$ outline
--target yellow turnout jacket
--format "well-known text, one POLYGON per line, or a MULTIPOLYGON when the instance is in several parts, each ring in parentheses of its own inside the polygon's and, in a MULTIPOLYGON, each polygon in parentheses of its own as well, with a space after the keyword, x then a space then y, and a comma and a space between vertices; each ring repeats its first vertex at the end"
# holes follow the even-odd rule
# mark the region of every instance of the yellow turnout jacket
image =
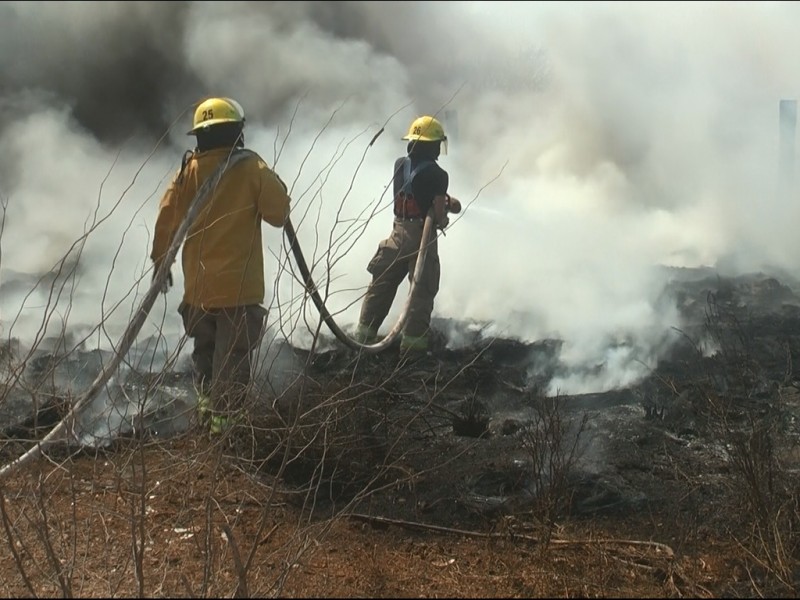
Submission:
MULTIPOLYGON (((288 218, 290 200, 286 186, 264 160, 254 157, 241 160, 225 173, 188 232, 182 251, 182 264, 185 282, 183 300, 190 305, 206 309, 221 308, 263 303, 265 294, 264 269, 261 223, 265 221, 275 227, 282 227, 288 218)), ((206 179, 231 153, 226 147, 193 154, 171 182, 160 203, 154 234, 151 257, 157 267, 164 257, 198 190, 206 179)))

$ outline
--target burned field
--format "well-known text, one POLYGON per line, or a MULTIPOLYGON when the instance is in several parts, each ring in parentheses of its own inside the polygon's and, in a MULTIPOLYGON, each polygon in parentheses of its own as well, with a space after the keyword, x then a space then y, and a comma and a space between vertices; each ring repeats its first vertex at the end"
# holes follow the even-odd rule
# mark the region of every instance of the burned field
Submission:
MULTIPOLYGON (((564 372, 559 360, 560 340, 523 341, 482 337, 479 327, 438 321, 441 331, 462 327, 459 348, 436 344, 429 361, 405 364, 395 349, 372 357, 328 344, 313 352, 281 344, 268 358, 247 421, 223 439, 213 439, 193 424, 190 378, 182 368, 157 374, 134 370, 77 427, 82 443, 62 443, 3 483, 7 547, 0 551, 7 592, 47 594, 78 590, 78 570, 103 571, 80 580, 82 593, 169 595, 486 595, 796 595, 800 578, 800 491, 798 487, 800 378, 793 368, 800 351, 800 301, 790 280, 761 274, 730 278, 703 271, 676 272, 664 295, 676 302, 685 319, 668 351, 642 380, 625 388, 579 395, 547 393, 548 383, 564 372), (102 566, 81 546, 98 535, 101 522, 106 557, 119 557, 102 566), (185 536, 191 550, 176 555, 164 533, 185 536), (281 369, 282 390, 270 388, 270 369, 281 369)), ((100 352, 75 353, 59 362, 56 351, 42 351, 26 365, 26 385, 6 390, 3 456, 6 463, 23 452, 65 414, 64 372, 78 388, 88 385, 104 359, 100 352), (37 411, 31 409, 30 389, 39 390, 37 411)), ((7 372, 13 372, 14 348, 7 348, 7 372)))

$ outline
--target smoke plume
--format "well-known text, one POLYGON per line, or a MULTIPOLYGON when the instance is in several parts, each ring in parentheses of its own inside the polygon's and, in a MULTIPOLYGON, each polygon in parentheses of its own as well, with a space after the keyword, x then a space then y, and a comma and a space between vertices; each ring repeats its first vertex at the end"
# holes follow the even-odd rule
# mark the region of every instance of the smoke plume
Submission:
MULTIPOLYGON (((194 103, 209 95, 233 96, 246 108, 246 144, 263 155, 292 188, 294 222, 305 254, 341 326, 354 325, 368 277, 365 266, 391 225, 388 186, 394 159, 405 151, 402 137, 414 116, 436 113, 451 138, 440 163, 450 174, 450 191, 467 206, 440 240, 442 278, 436 316, 487 323, 490 334, 533 340, 552 337, 564 340, 561 361, 571 369, 551 385, 562 392, 597 391, 633 383, 667 350, 680 321, 675 305, 663 293, 667 266, 714 266, 730 274, 772 268, 795 274, 797 207, 778 191, 778 101, 795 98, 794 77, 800 7, 792 3, 293 2, 289 3, 223 2, 5 2, 0 5, 0 194, 5 209, 0 247, 0 323, 3 335, 27 342, 66 330, 105 348, 115 343, 150 281, 149 246, 158 200, 193 139, 187 136, 194 103)), ((301 344, 319 319, 292 272, 279 231, 266 228, 269 322, 301 344)), ((145 333, 174 346, 182 330, 176 312, 183 280, 175 267, 175 290, 158 302, 145 333)), ((397 315, 404 287, 385 326, 397 315)))

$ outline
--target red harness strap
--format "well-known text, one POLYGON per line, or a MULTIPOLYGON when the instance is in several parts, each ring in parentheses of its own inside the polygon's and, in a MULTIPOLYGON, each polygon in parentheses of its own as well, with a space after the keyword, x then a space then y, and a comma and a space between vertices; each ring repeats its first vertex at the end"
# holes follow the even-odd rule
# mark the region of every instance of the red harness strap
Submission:
POLYGON ((403 167, 403 184, 394 199, 394 215, 402 219, 419 219, 424 217, 415 198, 412 188, 412 182, 416 175, 424 169, 435 163, 429 160, 421 162, 411 171, 411 158, 405 157, 403 167))

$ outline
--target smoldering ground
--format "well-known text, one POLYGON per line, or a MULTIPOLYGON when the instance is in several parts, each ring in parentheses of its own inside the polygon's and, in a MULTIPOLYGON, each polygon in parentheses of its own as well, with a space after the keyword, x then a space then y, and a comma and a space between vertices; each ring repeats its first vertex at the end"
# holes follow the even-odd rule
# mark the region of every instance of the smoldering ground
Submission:
MULTIPOLYGON (((443 274, 436 315, 486 324, 489 335, 564 339, 562 359, 576 373, 552 384, 562 391, 597 391, 630 383, 643 375, 669 345, 680 322, 674 301, 662 293, 670 275, 658 266, 715 266, 729 273, 772 268, 794 273, 796 203, 776 195, 779 99, 795 97, 794 57, 800 9, 791 3, 516 3, 492 2, 404 3, 7 2, 0 4, 0 192, 5 203, 0 271, 3 335, 32 343, 42 331, 76 330, 91 345, 113 345, 149 282, 149 242, 159 197, 192 139, 186 136, 193 103, 208 95, 231 95, 246 107, 248 145, 263 154, 293 189, 293 221, 318 283, 331 291, 327 301, 342 326, 353 325, 368 277, 364 268, 391 221, 387 188, 394 158, 405 150, 400 138, 418 113, 441 115, 452 139, 440 163, 451 173, 451 192, 468 206, 439 242, 443 274), (67 283, 59 296, 39 277, 60 267, 63 257, 67 283)), ((278 231, 267 231, 270 320, 276 332, 304 344, 317 320, 314 307, 306 303, 278 231)), ((175 310, 182 281, 176 268, 176 290, 158 302, 142 338, 161 336, 164 357, 176 346, 181 329, 175 310)))

